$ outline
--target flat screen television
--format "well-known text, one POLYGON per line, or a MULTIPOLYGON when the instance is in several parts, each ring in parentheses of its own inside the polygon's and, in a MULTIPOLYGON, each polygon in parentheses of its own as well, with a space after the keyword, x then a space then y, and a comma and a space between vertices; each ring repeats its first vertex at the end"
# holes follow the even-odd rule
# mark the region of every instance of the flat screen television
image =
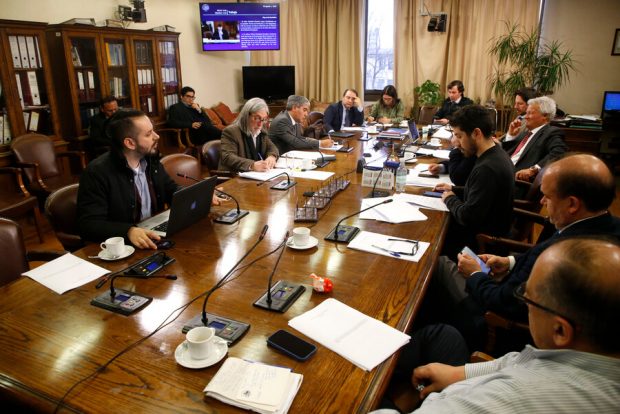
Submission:
POLYGON ((201 27, 202 47, 203 51, 237 51, 260 50, 280 50, 279 3, 199 3, 199 7, 201 27))
POLYGON ((284 99, 295 93, 295 66, 242 66, 243 92, 243 99, 249 99, 255 97, 259 97, 269 101, 284 99))
POLYGON ((604 91, 604 97, 602 110, 603 112, 608 111, 620 111, 620 91, 604 91))

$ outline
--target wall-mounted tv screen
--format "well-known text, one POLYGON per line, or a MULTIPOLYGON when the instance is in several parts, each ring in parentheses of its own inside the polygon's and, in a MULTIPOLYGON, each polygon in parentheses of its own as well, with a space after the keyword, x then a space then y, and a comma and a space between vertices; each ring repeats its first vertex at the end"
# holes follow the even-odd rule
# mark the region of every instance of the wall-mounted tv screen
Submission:
POLYGON ((288 98, 288 96, 295 93, 295 66, 242 66, 243 90, 243 99, 249 99, 255 97, 259 97, 268 101, 288 98))
POLYGON ((280 50, 279 14, 279 3, 199 3, 203 51, 266 50, 280 50))

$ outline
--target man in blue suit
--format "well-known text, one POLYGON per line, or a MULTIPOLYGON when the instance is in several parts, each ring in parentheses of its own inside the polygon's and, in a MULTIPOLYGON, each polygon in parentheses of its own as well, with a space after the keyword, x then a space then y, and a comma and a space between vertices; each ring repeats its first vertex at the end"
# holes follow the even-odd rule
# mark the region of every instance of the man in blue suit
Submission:
POLYGON ((360 126, 364 123, 363 107, 355 89, 346 89, 344 93, 341 101, 331 104, 325 111, 323 120, 325 132, 329 133, 335 131, 340 131, 342 127, 356 126, 360 126))
POLYGON ((535 261, 542 252, 556 242, 565 238, 577 236, 606 235, 620 239, 620 219, 611 215, 607 210, 615 197, 615 182, 612 173, 600 159, 588 154, 578 154, 563 158, 549 165, 543 175, 541 189, 543 196, 541 202, 546 208, 550 221, 557 230, 550 238, 538 244, 519 256, 503 257, 483 254, 479 256, 491 269, 490 275, 483 273, 478 263, 468 255, 459 254, 457 264, 444 257, 439 259, 432 285, 426 300, 431 307, 434 301, 440 303, 437 310, 444 314, 437 317, 459 329, 470 345, 477 349, 478 342, 484 331, 484 313, 490 310, 512 319, 527 321, 527 308, 513 296, 514 289, 527 280, 535 261))

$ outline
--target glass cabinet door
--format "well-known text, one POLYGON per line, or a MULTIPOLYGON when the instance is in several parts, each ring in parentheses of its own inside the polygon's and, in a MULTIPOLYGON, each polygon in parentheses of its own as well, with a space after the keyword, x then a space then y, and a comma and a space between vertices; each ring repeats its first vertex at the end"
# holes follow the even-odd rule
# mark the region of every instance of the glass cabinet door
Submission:
POLYGON ((24 128, 25 132, 34 132, 46 135, 55 135, 54 126, 52 120, 49 94, 44 66, 44 62, 41 58, 41 38, 36 34, 10 34, 8 38, 16 85, 23 116, 24 128))
POLYGON ((138 87, 139 108, 150 117, 159 117, 158 98, 159 92, 156 87, 154 58, 153 53, 153 42, 150 40, 134 40, 134 50, 135 56, 136 76, 138 87))
POLYGON ((87 130, 89 125, 89 119, 99 112, 99 103, 101 96, 99 73, 96 51, 96 44, 94 38, 84 38, 74 37, 70 39, 71 47, 71 58, 74 72, 73 75, 77 93, 77 99, 79 110, 81 124, 79 128, 83 131, 87 130))
POLYGON ((116 97, 120 108, 129 108, 133 107, 131 98, 130 79, 127 61, 127 50, 124 39, 104 39, 104 49, 107 72, 106 70, 108 94, 116 97))
POLYGON ((6 145, 10 144, 12 138, 8 113, 8 109, 6 103, 6 97, 4 85, 2 84, 2 80, 0 77, 0 145, 6 145))
POLYGON ((177 56, 176 43, 172 41, 159 41, 159 58, 163 91, 164 95, 164 107, 166 110, 172 105, 179 101, 179 85, 177 69, 177 56))

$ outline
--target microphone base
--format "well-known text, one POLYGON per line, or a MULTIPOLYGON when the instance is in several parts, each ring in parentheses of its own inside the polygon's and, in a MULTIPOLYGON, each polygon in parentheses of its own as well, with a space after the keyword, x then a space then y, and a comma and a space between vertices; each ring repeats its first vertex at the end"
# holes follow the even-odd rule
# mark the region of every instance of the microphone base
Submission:
POLYGON ((224 214, 214 219, 214 222, 224 224, 232 224, 249 214, 249 211, 244 210, 240 210, 238 213, 236 209, 232 209, 224 214))
POLYGON ((390 192, 386 191, 374 190, 375 191, 371 191, 365 198, 373 198, 388 197, 391 195, 390 192))
POLYGON ((269 188, 271 188, 271 189, 284 191, 289 189, 297 184, 297 182, 293 181, 289 181, 283 180, 269 188))
POLYGON ((315 164, 316 168, 320 168, 324 167, 329 164, 329 161, 325 160, 316 159, 315 162, 315 164))
POLYGON ((354 148, 352 147, 342 147, 335 151, 337 152, 341 152, 348 153, 352 152, 354 148))
POLYGON ((359 233, 360 229, 354 226, 344 225, 341 224, 340 226, 337 226, 338 230, 338 238, 335 237, 336 227, 324 238, 324 240, 347 243, 349 242, 359 233))
MULTIPOLYGON (((237 342, 250 328, 250 324, 210 313, 207 313, 207 326, 214 329, 216 335, 228 342, 229 347, 230 346, 237 342)), ((202 313, 199 313, 198 315, 190 320, 183 326, 182 331, 184 334, 196 327, 204 326, 202 319, 202 313)))
POLYGON ((268 310, 283 313, 301 296, 306 289, 303 285, 287 281, 281 280, 271 287, 271 304, 267 303, 267 291, 262 297, 255 301, 253 305, 268 310))
POLYGON ((132 314, 142 309, 152 302, 153 298, 148 296, 142 295, 131 291, 115 288, 115 295, 114 300, 110 297, 110 290, 92 299, 90 303, 94 306, 127 316, 132 314))

